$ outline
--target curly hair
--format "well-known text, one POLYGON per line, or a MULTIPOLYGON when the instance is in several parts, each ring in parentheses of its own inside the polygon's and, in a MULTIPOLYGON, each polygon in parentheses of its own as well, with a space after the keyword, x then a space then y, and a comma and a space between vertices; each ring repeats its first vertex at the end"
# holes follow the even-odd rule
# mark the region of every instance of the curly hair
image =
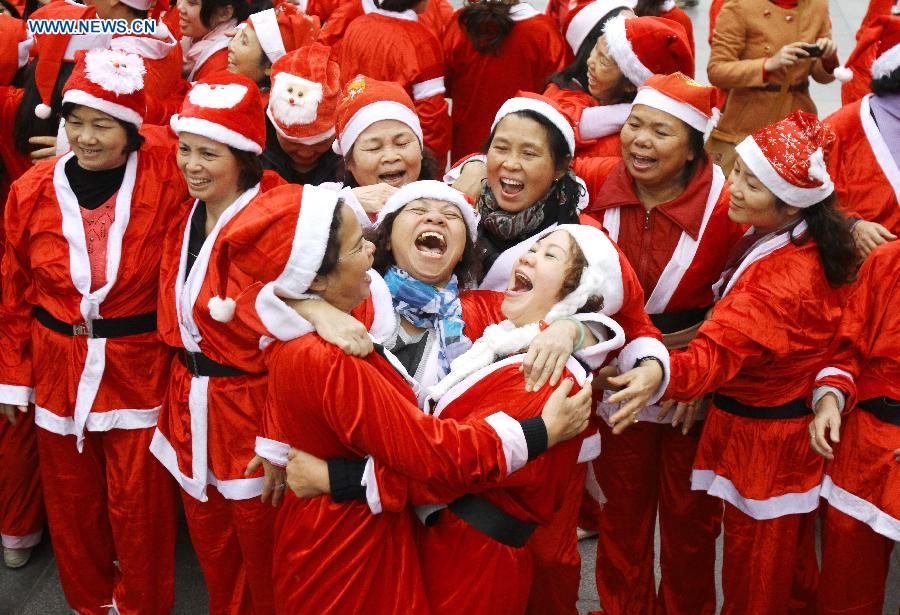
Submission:
MULTIPOLYGON (((561 300, 576 290, 580 283, 583 272, 588 267, 588 262, 582 250, 573 236, 569 235, 571 259, 561 286, 559 299, 561 300)), ((594 295, 588 298, 585 304, 577 310, 577 313, 593 313, 602 310, 604 302, 602 297, 594 295)))

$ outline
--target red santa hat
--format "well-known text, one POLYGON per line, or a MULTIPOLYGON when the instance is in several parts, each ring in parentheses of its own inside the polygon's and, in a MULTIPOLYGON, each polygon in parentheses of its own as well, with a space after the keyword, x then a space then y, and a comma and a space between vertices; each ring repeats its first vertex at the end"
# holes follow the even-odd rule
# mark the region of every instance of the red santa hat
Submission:
POLYGON ((406 124, 415 133, 421 145, 423 138, 421 125, 412 100, 404 89, 397 83, 372 79, 358 74, 345 85, 343 97, 338 105, 336 123, 336 138, 332 147, 336 154, 347 156, 361 133, 374 123, 383 120, 395 120, 406 124))
MULTIPOLYGON (((227 283, 229 267, 236 267, 250 278, 267 284, 273 283, 276 296, 291 299, 305 298, 324 258, 332 221, 337 212, 338 192, 310 185, 300 187, 284 186, 267 193, 268 198, 233 222, 221 238, 222 246, 215 265, 221 285, 227 283)), ((218 288, 218 295, 211 298, 208 304, 212 318, 220 322, 229 322, 234 316, 235 300, 228 296, 228 288, 218 288)))
POLYGON ((796 111, 778 123, 768 126, 749 136, 736 146, 736 152, 754 175, 781 200, 794 207, 805 208, 822 201, 834 191, 834 186, 826 168, 827 156, 835 139, 832 129, 824 124, 813 114, 796 111))
MULTIPOLYGON (((878 24, 881 28, 878 56, 872 64, 871 69, 872 80, 889 76, 893 72, 900 66, 900 18, 892 16, 885 16, 879 19, 878 24)), ((837 76, 837 69, 834 74, 837 76)))
MULTIPOLYGON (((63 61, 74 62, 76 51, 108 48, 112 36, 105 34, 92 34, 78 35, 41 33, 36 35, 34 49, 36 57, 35 83, 42 102, 35 107, 35 115, 42 119, 49 119, 51 112, 50 104, 54 87, 63 61)), ((88 20, 97 18, 96 7, 86 6, 65 0, 50 2, 37 10, 31 15, 30 20, 88 20)))
POLYGON ((528 110, 539 114, 552 123, 562 134, 567 144, 571 156, 575 155, 575 138, 573 128, 562 112, 553 100, 538 94, 519 91, 516 97, 507 100, 500 108, 496 114, 491 127, 492 132, 504 117, 512 113, 528 110))
POLYGON ((633 9, 636 5, 636 0, 593 0, 595 1, 582 4, 569 13, 567 17, 568 23, 564 25, 565 38, 573 54, 577 55, 582 44, 593 29, 604 17, 617 8, 633 9))
POLYGON ((8 85, 19 70, 27 64, 30 51, 34 41, 27 28, 24 20, 17 19, 8 14, 0 14, 0 85, 8 85))
POLYGON ((335 134, 334 128, 340 91, 340 68, 333 56, 331 48, 317 42, 288 53, 274 63, 271 72, 271 87, 266 113, 279 135, 289 141, 310 145, 322 142, 335 134))
POLYGON ((681 73, 677 72, 669 75, 653 75, 639 89, 632 105, 640 104, 663 111, 680 119, 693 128, 703 133, 705 142, 720 118, 719 109, 715 107, 717 100, 717 93, 715 88, 701 84, 681 73))
POLYGON ((265 147, 265 124, 260 93, 255 83, 242 75, 223 71, 194 83, 183 102, 180 112, 171 117, 170 126, 176 134, 184 132, 200 135, 243 151, 260 154, 265 147))
POLYGON ((122 121, 130 123, 140 129, 146 109, 146 101, 144 89, 144 76, 146 72, 143 60, 140 56, 110 49, 94 49, 89 51, 79 51, 76 55, 76 65, 63 90, 63 103, 72 103, 96 109, 122 121))
POLYGON ((834 70, 833 74, 840 82, 848 82, 853 79, 854 73, 851 67, 856 68, 868 83, 870 77, 876 78, 872 72, 877 62, 879 69, 879 75, 883 77, 888 75, 900 65, 900 18, 890 15, 884 15, 879 17, 868 27, 858 32, 856 45, 844 65, 840 66, 834 70), (868 73, 862 72, 868 69, 868 73))
POLYGON ((402 209, 411 202, 420 199, 431 199, 449 203, 455 205, 462 215, 472 242, 477 242, 478 215, 463 193, 442 182, 433 180, 420 180, 408 184, 402 187, 393 194, 378 213, 376 225, 381 224, 388 215, 402 209))
POLYGON ((315 41, 321 28, 319 17, 306 15, 295 5, 289 2, 284 2, 277 7, 264 10, 250 15, 246 23, 255 30, 260 45, 267 58, 273 64, 288 52, 315 41))
POLYGON ((649 16, 630 18, 620 15, 607 22, 604 32, 608 52, 626 78, 634 85, 640 86, 654 74, 669 74, 679 71, 691 77, 694 73, 694 60, 687 34, 679 23, 661 17, 649 16))

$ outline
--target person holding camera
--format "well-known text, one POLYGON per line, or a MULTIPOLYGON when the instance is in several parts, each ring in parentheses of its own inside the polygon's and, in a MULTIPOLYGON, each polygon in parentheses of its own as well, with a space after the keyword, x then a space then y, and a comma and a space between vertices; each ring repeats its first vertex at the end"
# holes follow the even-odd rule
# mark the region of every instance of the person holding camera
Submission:
POLYGON ((714 160, 728 174, 734 161, 734 146, 748 135, 765 126, 779 121, 796 109, 816 114, 816 108, 809 93, 809 77, 820 83, 828 83, 834 80, 833 70, 838 66, 837 48, 831 37, 831 27, 827 0, 726 0, 716 19, 707 71, 710 83, 728 91, 722 117, 707 146, 714 160))

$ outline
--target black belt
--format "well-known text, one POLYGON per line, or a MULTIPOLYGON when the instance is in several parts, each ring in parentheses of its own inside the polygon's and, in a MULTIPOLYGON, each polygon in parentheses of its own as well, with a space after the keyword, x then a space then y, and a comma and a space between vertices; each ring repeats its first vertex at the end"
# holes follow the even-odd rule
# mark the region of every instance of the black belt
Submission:
POLYGON ((704 307, 673 312, 649 315, 650 319, 657 328, 664 334, 669 334, 681 331, 697 325, 705 320, 709 307, 704 307))
POLYGON ((858 406, 873 415, 881 421, 900 427, 900 401, 884 396, 859 401, 858 406))
MULTIPOLYGON (((760 86, 749 88, 754 90, 772 92, 781 92, 782 84, 769 84, 764 86, 760 86)), ((797 84, 793 84, 787 89, 791 92, 806 92, 809 88, 808 80, 797 84)))
POLYGON ((458 499, 448 505, 448 509, 472 527, 498 542, 513 548, 523 548, 536 528, 536 524, 522 521, 508 514, 487 500, 469 494, 458 499))
POLYGON ((751 406, 719 393, 715 393, 713 397, 713 403, 720 409, 731 414, 752 419, 790 419, 808 416, 812 416, 812 412, 807 406, 804 398, 799 398, 778 406, 751 406))
POLYGON ((45 327, 60 334, 72 336, 84 336, 90 338, 115 338, 154 332, 157 328, 157 315, 156 311, 125 317, 94 319, 75 324, 71 324, 57 319, 44 309, 36 306, 34 313, 36 320, 45 327))
POLYGON ((182 349, 178 356, 181 362, 194 377, 204 376, 209 377, 230 377, 246 375, 249 373, 234 367, 216 362, 201 353, 195 353, 182 349))

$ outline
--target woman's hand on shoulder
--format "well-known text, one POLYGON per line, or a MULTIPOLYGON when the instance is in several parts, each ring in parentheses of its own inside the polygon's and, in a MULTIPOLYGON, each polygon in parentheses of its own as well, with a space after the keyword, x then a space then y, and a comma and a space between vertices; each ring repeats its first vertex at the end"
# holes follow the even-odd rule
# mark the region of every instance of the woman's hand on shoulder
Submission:
POLYGON ((462 192, 471 198, 473 202, 477 200, 480 195, 482 187, 482 181, 486 176, 486 166, 483 161, 476 159, 464 163, 458 179, 452 185, 452 187, 462 192))
POLYGON ((385 183, 379 183, 368 186, 363 186, 351 189, 354 195, 367 214, 377 214, 384 206, 386 201, 399 189, 385 183))
POLYGON ((358 357, 363 357, 369 354, 373 349, 372 339, 364 325, 353 316, 335 307, 323 300, 311 299, 287 300, 286 303, 291 307, 302 317, 310 322, 318 333, 324 340, 337 346, 346 354, 358 357))

